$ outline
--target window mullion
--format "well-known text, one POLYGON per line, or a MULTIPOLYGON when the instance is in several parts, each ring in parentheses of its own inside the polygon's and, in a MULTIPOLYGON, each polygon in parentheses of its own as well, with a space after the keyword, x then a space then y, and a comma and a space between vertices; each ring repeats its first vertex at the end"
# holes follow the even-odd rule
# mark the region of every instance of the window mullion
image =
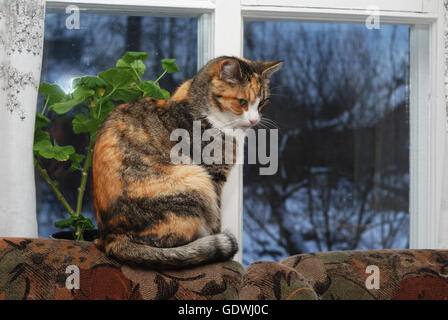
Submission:
MULTIPOLYGON (((224 55, 233 56, 242 56, 242 21, 240 1, 216 0, 216 5, 213 17, 213 56, 216 57, 224 55)), ((243 212, 242 208, 243 192, 243 184, 242 180, 243 174, 243 164, 236 164, 232 170, 223 189, 222 202, 222 230, 228 229, 235 235, 238 241, 240 249, 235 257, 235 260, 242 262, 242 224, 243 212)), ((240 152, 244 151, 240 148, 240 152)))

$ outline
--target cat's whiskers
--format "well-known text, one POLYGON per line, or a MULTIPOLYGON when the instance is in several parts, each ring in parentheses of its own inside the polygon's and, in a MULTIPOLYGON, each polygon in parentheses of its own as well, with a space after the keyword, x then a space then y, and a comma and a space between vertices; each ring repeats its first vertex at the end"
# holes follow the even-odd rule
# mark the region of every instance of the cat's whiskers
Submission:
POLYGON ((259 123, 263 124, 265 126, 270 129, 278 129, 279 127, 279 125, 273 120, 266 117, 262 117, 259 123), (270 126, 272 127, 269 127, 270 126))
POLYGON ((271 98, 273 96, 284 97, 288 96, 286 94, 272 93, 270 93, 271 98))
POLYGON ((279 88, 284 88, 289 86, 286 85, 278 85, 274 87, 271 87, 270 90, 271 92, 279 88))
POLYGON ((261 122, 257 123, 258 124, 253 127, 255 128, 261 129, 264 128, 269 129, 265 124, 260 121, 261 122))

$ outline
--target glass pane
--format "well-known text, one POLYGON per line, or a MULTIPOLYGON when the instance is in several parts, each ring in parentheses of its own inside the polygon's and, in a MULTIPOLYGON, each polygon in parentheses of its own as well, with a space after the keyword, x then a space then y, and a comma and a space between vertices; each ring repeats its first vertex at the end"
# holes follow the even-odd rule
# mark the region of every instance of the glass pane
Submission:
POLYGON ((285 60, 282 69, 274 75, 271 81, 271 103, 266 109, 264 125, 278 130, 278 171, 273 175, 261 176, 257 165, 244 164, 244 249, 243 262, 247 264, 263 259, 277 260, 297 253, 336 250, 396 248, 407 248, 409 244, 409 26, 382 25, 379 30, 370 30, 360 24, 280 22, 245 22, 244 27, 244 54, 246 58, 256 60, 285 60))
MULTIPOLYGON (((196 73, 197 69, 197 18, 152 17, 115 15, 80 14, 80 29, 66 29, 66 14, 50 13, 46 15, 44 53, 41 81, 59 84, 68 93, 71 89, 71 80, 83 75, 94 75, 109 68, 115 67, 115 63, 127 51, 143 51, 150 54, 146 64, 145 80, 155 80, 162 72, 160 60, 166 58, 175 58, 181 72, 166 75, 160 82, 161 87, 172 92, 176 86, 196 73)), ((40 237, 47 237, 58 230, 52 225, 55 221, 69 216, 41 176, 36 171, 37 211, 40 237)), ((59 188, 73 208, 76 204, 77 191, 80 181, 80 172, 69 172, 69 164, 49 160, 42 163, 52 178, 59 182, 59 188)), ((85 153, 88 141, 87 136, 73 134, 70 120, 60 116, 56 117, 51 111, 48 116, 55 119, 52 124, 51 135, 61 145, 72 144, 78 153, 85 153)), ((93 219, 93 210, 90 181, 89 180, 83 204, 83 214, 93 219)), ((41 96, 37 110, 42 110, 44 102, 41 96)))

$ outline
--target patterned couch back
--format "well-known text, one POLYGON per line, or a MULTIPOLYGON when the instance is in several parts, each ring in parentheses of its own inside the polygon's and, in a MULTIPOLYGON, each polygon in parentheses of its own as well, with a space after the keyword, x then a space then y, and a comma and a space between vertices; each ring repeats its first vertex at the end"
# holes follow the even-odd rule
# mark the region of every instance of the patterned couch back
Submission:
POLYGON ((448 299, 448 250, 378 250, 333 252, 296 255, 278 262, 263 261, 252 264, 245 269, 235 261, 205 265, 190 269, 157 271, 121 265, 114 260, 106 257, 92 243, 46 239, 0 238, 0 299, 218 299, 222 300, 253 299, 448 299))

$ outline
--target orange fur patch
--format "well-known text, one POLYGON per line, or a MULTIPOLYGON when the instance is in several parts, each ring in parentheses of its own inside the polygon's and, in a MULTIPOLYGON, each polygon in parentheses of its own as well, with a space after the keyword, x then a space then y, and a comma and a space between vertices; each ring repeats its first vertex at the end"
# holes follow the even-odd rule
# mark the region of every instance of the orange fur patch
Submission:
POLYGON ((256 101, 261 85, 258 76, 254 75, 251 79, 248 84, 243 87, 239 86, 235 86, 233 87, 220 80, 216 78, 212 80, 212 93, 216 96, 224 111, 231 112, 236 115, 240 115, 248 109, 248 105, 256 101), (246 106, 241 106, 238 99, 243 99, 249 102, 246 106))
POLYGON ((167 105, 168 100, 164 99, 157 99, 156 104, 157 107, 162 108, 166 107, 168 104, 167 105))
POLYGON ((125 224, 125 225, 129 223, 129 217, 123 213, 123 214, 116 215, 111 218, 108 222, 108 226, 112 226, 116 227, 121 224, 125 224))
POLYGON ((170 100, 176 102, 182 101, 188 99, 189 95, 188 95, 192 80, 191 79, 186 81, 177 88, 175 92, 172 96, 170 100))
MULTIPOLYGON (((205 169, 196 165, 173 165, 164 167, 165 171, 163 175, 150 177, 144 181, 137 181, 129 184, 127 190, 129 197, 133 198, 146 197, 154 197, 193 191, 197 191, 204 195, 211 206, 216 204, 216 194, 211 179, 205 169)), ((152 160, 155 162, 158 160, 152 160)))
POLYGON ((113 202, 117 197, 121 195, 123 187, 120 177, 120 169, 122 161, 121 157, 121 153, 118 147, 119 139, 111 130, 106 130, 103 134, 99 136, 94 147, 92 168, 93 174, 93 192, 95 215, 100 228, 102 227, 102 222, 99 213, 101 211, 107 210, 109 204, 113 202))
POLYGON ((196 217, 185 217, 177 216, 171 212, 167 212, 165 215, 165 219, 161 221, 154 226, 149 227, 145 230, 139 234, 139 236, 158 235, 174 234, 185 238, 185 240, 189 242, 194 240, 204 225, 204 221, 200 218, 196 217))

